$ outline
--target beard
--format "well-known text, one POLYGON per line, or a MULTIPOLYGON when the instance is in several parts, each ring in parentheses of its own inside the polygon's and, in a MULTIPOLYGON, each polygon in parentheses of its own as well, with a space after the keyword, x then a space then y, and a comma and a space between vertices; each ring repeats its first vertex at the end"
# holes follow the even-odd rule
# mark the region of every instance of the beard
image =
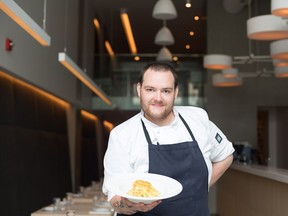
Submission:
POLYGON ((142 109, 144 113, 145 118, 154 123, 158 124, 166 121, 169 120, 169 116, 172 115, 173 115, 173 110, 174 100, 173 103, 170 105, 165 104, 162 102, 156 102, 154 101, 144 104, 143 101, 139 101, 141 102, 142 109))

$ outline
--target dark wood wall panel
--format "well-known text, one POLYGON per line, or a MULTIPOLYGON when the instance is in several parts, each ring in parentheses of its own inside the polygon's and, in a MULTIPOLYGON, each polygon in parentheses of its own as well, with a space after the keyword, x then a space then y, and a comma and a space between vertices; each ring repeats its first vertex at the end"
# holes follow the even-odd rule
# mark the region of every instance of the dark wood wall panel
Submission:
POLYGON ((91 119, 86 118, 82 115, 81 122, 82 127, 81 148, 81 185, 86 186, 90 185, 92 180, 93 181, 98 181, 100 178, 98 174, 98 155, 97 151, 96 130, 96 121, 91 119))
POLYGON ((66 192, 72 191, 67 124, 66 107, 55 102, 29 87, 20 83, 15 79, 4 76, 0 73, 0 158, 0 198, 0 215, 10 216, 30 216, 31 212, 51 203, 53 197, 64 197, 66 192))
POLYGON ((1 205, 0 212, 1 215, 9 216, 20 215, 19 196, 19 186, 20 180, 18 179, 19 173, 19 159, 17 158, 17 154, 18 150, 15 144, 15 132, 13 127, 0 125, 0 195, 1 193, 0 200, 1 205))
POLYGON ((16 83, 13 86, 13 96, 14 114, 13 112, 14 118, 14 124, 20 127, 31 128, 37 129, 38 127, 37 120, 36 101, 36 95, 35 91, 24 86, 16 83))
POLYGON ((13 79, 8 77, 7 76, 0 73, 0 105, 1 103, 0 112, 0 126, 1 124, 6 125, 12 125, 13 123, 13 114, 14 112, 13 107, 14 109, 13 102, 13 79))

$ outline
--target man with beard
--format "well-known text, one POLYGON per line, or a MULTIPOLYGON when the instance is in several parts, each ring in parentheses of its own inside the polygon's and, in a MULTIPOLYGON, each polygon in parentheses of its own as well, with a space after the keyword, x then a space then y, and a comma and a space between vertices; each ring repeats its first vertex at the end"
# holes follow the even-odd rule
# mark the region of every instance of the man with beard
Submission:
POLYGON ((140 99, 141 108, 141 112, 116 127, 111 131, 107 149, 104 160, 104 177, 103 192, 108 195, 108 200, 118 215, 153 216, 209 216, 208 201, 208 192, 210 187, 219 179, 232 163, 233 159, 232 155, 234 150, 232 144, 215 124, 210 121, 206 112, 202 108, 187 106, 174 106, 174 102, 178 94, 178 80, 176 72, 174 68, 168 64, 164 63, 150 63, 141 72, 139 81, 137 85, 137 92, 140 99), (153 202, 149 204, 139 203, 134 203, 123 197, 121 197, 108 190, 105 184, 109 178, 122 174, 128 174, 131 173, 153 173, 168 176, 175 179, 181 183, 183 187, 182 192, 173 198, 153 202))

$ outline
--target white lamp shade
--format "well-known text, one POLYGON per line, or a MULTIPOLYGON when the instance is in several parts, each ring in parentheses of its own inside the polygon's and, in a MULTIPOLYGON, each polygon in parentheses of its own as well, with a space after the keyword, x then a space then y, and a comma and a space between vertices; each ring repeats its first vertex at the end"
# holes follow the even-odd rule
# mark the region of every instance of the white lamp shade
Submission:
POLYGON ((155 37, 154 42, 157 45, 166 46, 174 44, 174 38, 170 30, 165 26, 163 26, 157 33, 155 37))
POLYGON ((162 47, 158 53, 157 57, 157 61, 172 61, 172 55, 168 48, 164 47, 162 47))
POLYGON ((280 78, 288 78, 288 66, 284 67, 275 67, 274 71, 275 73, 275 77, 280 78))
POLYGON ((204 56, 204 68, 208 69, 217 70, 221 70, 228 69, 232 67, 232 57, 227 55, 217 54, 209 54, 204 56))
POLYGON ((157 19, 166 20, 175 19, 177 16, 177 12, 173 3, 171 0, 158 0, 153 9, 152 16, 153 18, 157 19))
POLYGON ((248 38, 255 40, 277 40, 281 39, 288 38, 288 26, 287 22, 283 19, 279 17, 272 15, 261 15, 263 16, 258 16, 251 18, 247 20, 247 34, 248 38))
POLYGON ((275 67, 279 67, 288 66, 288 58, 287 60, 277 59, 273 59, 273 64, 275 67))
POLYGON ((214 74, 212 77, 213 86, 218 87, 234 87, 241 86, 243 84, 243 80, 242 77, 238 76, 234 78, 228 78, 224 77, 222 73, 216 73, 218 74, 214 74))
POLYGON ((288 18, 288 1, 286 0, 271 0, 271 12, 273 15, 283 17, 288 18))
POLYGON ((273 59, 277 59, 288 60, 288 39, 283 39, 285 40, 281 40, 275 41, 270 43, 270 54, 273 59))
POLYGON ((238 76, 238 69, 236 68, 232 68, 228 69, 222 70, 223 77, 228 78, 234 78, 238 76))

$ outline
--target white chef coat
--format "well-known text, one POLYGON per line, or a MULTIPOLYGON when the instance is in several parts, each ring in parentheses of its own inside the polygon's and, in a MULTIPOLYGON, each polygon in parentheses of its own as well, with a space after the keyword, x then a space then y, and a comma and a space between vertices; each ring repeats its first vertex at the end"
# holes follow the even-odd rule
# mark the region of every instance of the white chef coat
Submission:
POLYGON ((180 113, 187 123, 198 143, 200 149, 202 153, 208 169, 208 184, 209 184, 212 172, 212 162, 217 162, 223 160, 234 152, 232 144, 215 124, 209 120, 207 113, 202 108, 186 106, 174 106, 173 110, 175 117, 174 121, 169 126, 158 126, 145 118, 142 111, 113 129, 110 134, 106 153, 104 159, 104 179, 103 190, 104 194, 108 195, 108 201, 115 195, 108 191, 105 185, 108 179, 117 174, 130 173, 147 173, 149 168, 148 153, 148 144, 144 134, 143 128, 141 123, 141 119, 143 120, 153 144, 170 144, 179 143, 192 140, 190 135, 180 118, 178 113, 180 113))

